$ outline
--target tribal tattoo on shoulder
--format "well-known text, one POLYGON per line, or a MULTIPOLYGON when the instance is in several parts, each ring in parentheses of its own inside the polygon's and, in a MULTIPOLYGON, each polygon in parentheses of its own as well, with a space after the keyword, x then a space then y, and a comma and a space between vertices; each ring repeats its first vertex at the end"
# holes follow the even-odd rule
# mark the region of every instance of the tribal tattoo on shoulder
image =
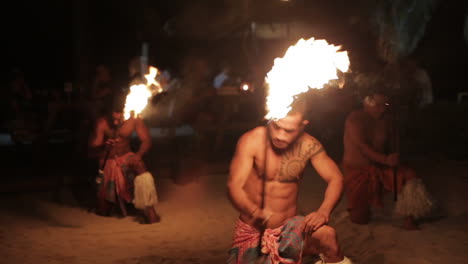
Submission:
POLYGON ((324 151, 322 145, 316 140, 302 139, 291 149, 283 154, 277 180, 281 182, 297 182, 300 178, 307 163, 312 157, 324 151))

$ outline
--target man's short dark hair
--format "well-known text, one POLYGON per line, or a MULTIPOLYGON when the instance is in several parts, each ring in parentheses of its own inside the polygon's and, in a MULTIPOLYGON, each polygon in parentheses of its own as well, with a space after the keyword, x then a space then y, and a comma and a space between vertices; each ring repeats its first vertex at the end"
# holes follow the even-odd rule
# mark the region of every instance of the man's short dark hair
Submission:
POLYGON ((305 97, 306 96, 301 95, 297 97, 296 97, 291 106, 290 114, 294 113, 298 113, 302 114, 303 118, 303 119, 307 119, 308 108, 307 105, 307 101, 305 97))

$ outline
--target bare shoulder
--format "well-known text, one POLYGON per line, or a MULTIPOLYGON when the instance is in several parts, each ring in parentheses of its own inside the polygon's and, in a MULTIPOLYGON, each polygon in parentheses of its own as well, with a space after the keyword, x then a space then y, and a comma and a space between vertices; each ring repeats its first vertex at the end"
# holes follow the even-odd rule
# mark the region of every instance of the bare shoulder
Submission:
POLYGON ((264 127, 257 127, 253 129, 246 132, 239 138, 237 148, 248 149, 254 150, 256 146, 257 146, 263 142, 264 142, 266 135, 266 128, 264 127))
POLYGON ((353 110, 355 111, 350 112, 347 117, 347 120, 355 121, 356 120, 361 120, 363 116, 363 115, 362 111, 358 110, 353 110))
POLYGON ((136 118, 132 117, 124 121, 122 125, 122 128, 125 130, 131 129, 131 130, 135 129, 140 130, 146 127, 145 122, 140 118, 136 118))
POLYGON ((316 143, 320 144, 319 140, 313 136, 308 133, 303 133, 303 134, 301 138, 304 142, 309 144, 310 143, 316 143))
POLYGON ((310 156, 310 157, 314 156, 319 153, 324 151, 323 145, 321 143, 318 139, 307 133, 304 133, 302 137, 301 138, 302 143, 301 145, 306 151, 310 156))
POLYGON ((146 125, 143 119, 139 118, 132 118, 128 120, 134 123, 133 124, 137 125, 135 126, 146 127, 146 125))
POLYGON ((255 128, 250 130, 244 133, 241 137, 239 141, 242 141, 246 143, 251 143, 258 142, 258 140, 261 140, 265 138, 266 134, 266 128, 264 127, 257 127, 255 128))
POLYGON ((355 110, 348 114, 347 118, 346 119, 346 124, 353 125, 357 125, 361 124, 364 120, 364 116, 362 111, 358 110, 355 110))
POLYGON ((108 120, 106 118, 102 117, 98 119, 97 118, 96 125, 96 129, 101 130, 105 130, 109 127, 108 120))

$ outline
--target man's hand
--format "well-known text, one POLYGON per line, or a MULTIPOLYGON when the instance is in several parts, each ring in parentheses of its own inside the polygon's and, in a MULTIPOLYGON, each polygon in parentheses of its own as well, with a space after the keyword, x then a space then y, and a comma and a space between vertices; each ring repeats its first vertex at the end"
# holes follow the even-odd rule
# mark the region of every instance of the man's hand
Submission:
POLYGON ((105 142, 106 146, 113 146, 117 143, 121 141, 121 139, 120 138, 114 139, 111 138, 109 139, 105 142))
POLYGON ((394 167, 398 165, 400 161, 399 160, 399 153, 392 153, 387 156, 386 156, 385 160, 385 164, 391 167, 394 167))
POLYGON ((272 212, 266 209, 262 209, 258 208, 251 213, 252 219, 253 217, 254 222, 264 226, 266 224, 273 214, 272 212))
POLYGON ((302 224, 302 228, 303 232, 307 233, 311 233, 317 230, 322 226, 328 223, 329 218, 328 217, 328 216, 323 213, 319 212, 312 212, 306 216, 303 223, 302 224))

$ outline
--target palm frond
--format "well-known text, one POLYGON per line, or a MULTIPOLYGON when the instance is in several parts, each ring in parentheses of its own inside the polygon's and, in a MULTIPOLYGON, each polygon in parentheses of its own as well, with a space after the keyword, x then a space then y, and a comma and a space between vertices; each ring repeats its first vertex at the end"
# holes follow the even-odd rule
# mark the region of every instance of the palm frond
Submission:
POLYGON ((380 57, 388 62, 394 62, 400 58, 408 56, 412 53, 423 36, 425 32, 426 26, 432 15, 432 12, 438 0, 378 0, 374 20, 377 29, 378 39, 377 48, 380 57))

